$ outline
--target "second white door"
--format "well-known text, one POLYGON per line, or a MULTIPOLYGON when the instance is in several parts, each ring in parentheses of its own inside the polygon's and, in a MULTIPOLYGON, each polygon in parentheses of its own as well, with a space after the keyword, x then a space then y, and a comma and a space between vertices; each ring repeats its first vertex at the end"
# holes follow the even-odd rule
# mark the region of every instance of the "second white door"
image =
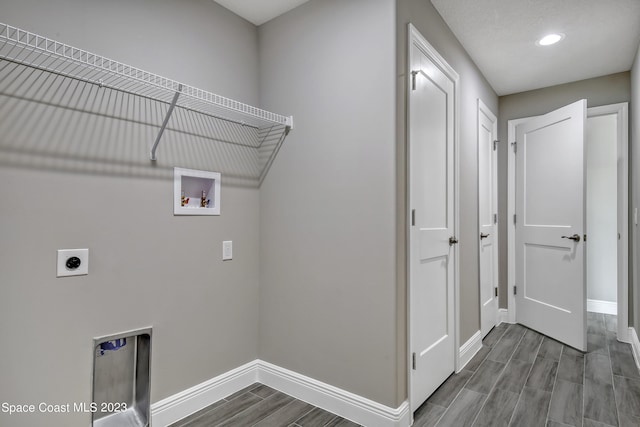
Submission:
POLYGON ((497 118, 479 98, 478 103, 478 182, 479 200, 478 204, 479 232, 480 304, 481 331, 483 338, 497 324, 498 257, 497 236, 497 118))

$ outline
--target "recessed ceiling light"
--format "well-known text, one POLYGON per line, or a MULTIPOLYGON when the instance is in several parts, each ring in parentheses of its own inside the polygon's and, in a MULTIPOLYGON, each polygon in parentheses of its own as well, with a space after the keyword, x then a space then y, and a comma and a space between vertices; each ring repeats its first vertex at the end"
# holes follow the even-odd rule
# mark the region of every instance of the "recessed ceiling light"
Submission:
POLYGON ((537 41, 537 44, 541 46, 546 46, 554 44, 560 41, 565 37, 564 34, 560 33, 553 33, 547 35, 543 37, 537 41))

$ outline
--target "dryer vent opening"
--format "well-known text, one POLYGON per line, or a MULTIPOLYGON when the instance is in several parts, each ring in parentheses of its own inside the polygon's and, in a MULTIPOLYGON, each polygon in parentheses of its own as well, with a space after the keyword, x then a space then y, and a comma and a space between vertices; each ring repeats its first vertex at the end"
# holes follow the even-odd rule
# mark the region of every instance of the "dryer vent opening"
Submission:
POLYGON ((145 427, 149 425, 150 415, 150 368, 151 346, 151 329, 144 329, 94 339, 94 358, 92 404, 92 427, 145 427))

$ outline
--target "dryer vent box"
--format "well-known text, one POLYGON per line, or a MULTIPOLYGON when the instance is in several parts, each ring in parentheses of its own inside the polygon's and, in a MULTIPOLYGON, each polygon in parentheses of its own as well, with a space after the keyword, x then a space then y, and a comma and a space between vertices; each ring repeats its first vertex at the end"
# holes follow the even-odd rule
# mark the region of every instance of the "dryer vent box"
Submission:
POLYGON ((92 412, 92 427, 147 427, 150 423, 150 385, 151 329, 149 328, 94 339, 94 360, 92 401, 94 405, 92 412))

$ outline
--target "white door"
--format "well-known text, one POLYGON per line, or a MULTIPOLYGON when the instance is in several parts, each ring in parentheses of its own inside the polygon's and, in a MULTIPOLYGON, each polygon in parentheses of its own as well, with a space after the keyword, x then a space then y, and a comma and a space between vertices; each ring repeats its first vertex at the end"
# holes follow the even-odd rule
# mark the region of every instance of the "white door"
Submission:
POLYGON ((481 100, 478 100, 478 173, 479 199, 478 203, 479 235, 480 301, 481 331, 483 338, 497 324, 498 257, 497 238, 497 119, 481 100))
POLYGON ((434 60, 434 53, 423 38, 412 44, 410 53, 409 114, 408 134, 409 140, 409 206, 410 210, 409 255, 410 284, 409 289, 411 368, 411 405, 414 410, 446 380, 455 369, 454 272, 456 248, 454 232, 454 82, 442 69, 442 62, 434 60))
POLYGON ((578 349, 586 351, 586 297, 584 228, 585 224, 585 202, 584 141, 586 117, 586 100, 582 100, 518 125, 516 129, 516 290, 517 322, 578 349))

